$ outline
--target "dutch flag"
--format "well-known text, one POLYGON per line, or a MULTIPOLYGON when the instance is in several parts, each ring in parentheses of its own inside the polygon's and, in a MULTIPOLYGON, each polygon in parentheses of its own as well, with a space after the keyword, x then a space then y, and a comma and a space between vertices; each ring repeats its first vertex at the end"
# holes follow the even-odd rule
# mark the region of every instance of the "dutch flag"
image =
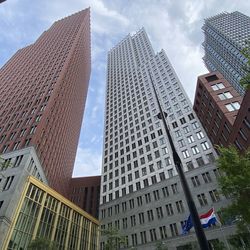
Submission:
POLYGON ((216 214, 215 216, 214 208, 211 208, 207 213, 200 215, 200 220, 203 228, 207 228, 211 226, 211 225, 215 225, 215 224, 217 221, 216 214))
MULTIPOLYGON (((199 216, 200 218, 201 223, 203 228, 207 228, 211 226, 211 225, 215 225, 216 222, 219 222, 216 217, 214 210, 214 208, 211 208, 208 212, 199 216)), ((182 228, 183 231, 182 234, 186 234, 193 226, 193 225, 190 214, 189 216, 182 228)))

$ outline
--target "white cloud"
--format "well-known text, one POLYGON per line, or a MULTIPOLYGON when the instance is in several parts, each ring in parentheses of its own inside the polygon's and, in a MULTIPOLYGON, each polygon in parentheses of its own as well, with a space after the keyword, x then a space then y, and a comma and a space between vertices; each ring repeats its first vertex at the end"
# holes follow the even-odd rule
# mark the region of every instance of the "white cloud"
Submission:
POLYGON ((93 152, 91 148, 86 148, 78 147, 77 153, 76 155, 75 166, 73 174, 74 177, 85 176, 99 175, 101 174, 101 170, 102 158, 100 153, 93 152))

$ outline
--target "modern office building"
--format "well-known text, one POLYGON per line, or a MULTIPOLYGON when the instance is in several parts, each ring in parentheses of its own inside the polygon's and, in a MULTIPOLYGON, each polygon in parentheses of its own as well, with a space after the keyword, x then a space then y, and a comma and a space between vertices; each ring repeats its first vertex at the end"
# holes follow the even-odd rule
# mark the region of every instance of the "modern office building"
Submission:
POLYGON ((70 200, 77 205, 82 208, 82 209, 96 218, 98 218, 99 213, 100 193, 101 176, 90 176, 88 177, 76 177, 71 179, 69 189, 70 200))
POLYGON ((243 98, 219 72, 213 72, 198 77, 194 105, 194 110, 206 131, 209 138, 214 145, 221 145, 226 147, 233 143, 240 151, 245 151, 250 146, 249 142, 250 134, 250 117, 249 110, 250 106, 249 99, 249 92, 248 90, 243 98))
POLYGON ((225 12, 209 18, 205 19, 205 22, 202 28, 204 32, 205 39, 203 44, 205 52, 203 59, 206 66, 210 72, 215 71, 219 71, 233 86, 242 96, 245 92, 243 87, 239 83, 240 79, 245 75, 245 73, 242 68, 246 63, 247 59, 241 54, 241 51, 244 47, 246 41, 250 39, 250 17, 247 16, 237 11, 230 13, 225 12))
POLYGON ((86 9, 54 23, 51 27, 40 36, 35 43, 19 50, 0 70, 0 154, 10 152, 30 146, 34 147, 37 153, 49 185, 62 194, 66 195, 73 168, 79 136, 90 73, 90 9, 86 9))
POLYGON ((23 149, 17 150, 7 153, 1 155, 0 164, 0 249, 6 250, 9 249, 26 249, 33 239, 42 238, 50 241, 57 246, 57 249, 86 249, 99 250, 99 221, 88 213, 59 194, 48 186, 48 183, 34 147, 30 146, 23 149))
MULTIPOLYGON (((171 135, 181 160, 199 213, 207 212, 213 206, 216 210, 230 201, 218 193, 217 178, 219 173, 214 163, 216 155, 211 143, 192 108, 191 104, 167 56, 163 50, 155 54, 144 28, 135 34, 127 36, 108 53, 106 103, 104 143, 100 205, 101 229, 117 228, 126 239, 126 244, 120 249, 130 249, 134 247, 138 249, 154 249, 156 242, 161 241, 168 246, 168 249, 174 249, 178 246, 187 244, 196 239, 194 233, 181 237, 182 231, 181 227, 189 214, 181 184, 174 165, 170 146, 162 123, 157 116, 159 110, 153 88, 155 86, 160 103, 163 109, 168 115, 167 119, 171 135)), ((215 239, 221 236, 218 229, 206 231, 208 239, 215 239)), ((223 231, 226 236, 233 233, 233 227, 224 227, 223 231)), ((106 240, 104 236, 101 240, 101 249, 103 249, 106 240)))

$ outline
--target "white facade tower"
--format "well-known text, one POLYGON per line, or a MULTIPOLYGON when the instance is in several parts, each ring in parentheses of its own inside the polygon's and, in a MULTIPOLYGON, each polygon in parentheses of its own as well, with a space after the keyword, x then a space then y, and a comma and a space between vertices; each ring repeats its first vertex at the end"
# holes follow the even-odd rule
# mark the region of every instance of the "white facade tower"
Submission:
MULTIPOLYGON (((103 229, 110 227, 117 227, 122 234, 127 236, 127 247, 135 246, 138 248, 151 249, 155 241, 175 237, 181 234, 181 225, 189 214, 179 179, 174 165, 168 140, 161 120, 156 117, 159 111, 149 74, 151 74, 154 86, 163 109, 168 115, 167 119, 173 140, 182 162, 199 212, 205 212, 213 206, 217 207, 226 202, 225 197, 220 197, 217 191, 217 184, 216 177, 218 172, 214 164, 215 152, 204 130, 192 109, 192 105, 164 51, 155 54, 145 31, 141 29, 133 36, 128 35, 118 45, 111 49, 108 55, 105 127, 100 206, 100 217, 103 229)), ((174 246, 184 242, 174 242, 167 243, 174 246)))

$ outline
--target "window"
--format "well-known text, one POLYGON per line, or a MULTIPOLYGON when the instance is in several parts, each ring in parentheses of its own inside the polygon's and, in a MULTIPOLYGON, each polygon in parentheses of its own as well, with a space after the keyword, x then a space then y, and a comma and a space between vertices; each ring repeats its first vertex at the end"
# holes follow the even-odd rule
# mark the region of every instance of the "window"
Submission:
POLYGON ((196 122, 192 123, 193 130, 194 129, 200 128, 199 127, 199 126, 198 122, 196 122))
POLYGON ((200 182, 198 176, 193 176, 195 177, 191 177, 191 181, 192 181, 194 187, 196 187, 200 185, 200 182))
POLYGON ((169 166, 171 163, 170 157, 168 157, 164 159, 165 161, 166 166, 169 166))
POLYGON ((163 188, 162 189, 163 195, 164 197, 168 197, 169 195, 168 187, 167 186, 163 188))
POLYGON ((135 215, 132 215, 131 217, 130 215, 131 227, 134 227, 136 224, 136 220, 135 215))
POLYGON ((142 245, 143 244, 147 243, 146 231, 142 231, 144 232, 140 232, 141 240, 142 245))
POLYGON ((119 214, 119 204, 118 204, 116 205, 115 206, 115 214, 119 214))
POLYGON ((215 161, 215 157, 214 157, 213 153, 209 153, 208 155, 207 153, 207 158, 210 163, 213 163, 215 161))
POLYGON ((171 186, 173 194, 179 193, 178 192, 178 188, 177 183, 173 184, 171 186))
POLYGON ((170 228, 172 236, 177 236, 178 234, 177 226, 176 223, 172 223, 174 224, 170 224, 170 228))
POLYGON ((151 164, 150 166, 149 164, 150 171, 151 173, 155 171, 154 168, 153 164, 151 164))
POLYGON ((169 178, 173 177, 173 169, 169 169, 168 172, 169 178))
POLYGON ((202 176, 205 183, 209 183, 212 182, 211 176, 210 176, 209 172, 205 172, 207 173, 203 173, 202 176))
POLYGON ((216 202, 220 201, 220 197, 218 192, 216 189, 214 190, 209 191, 210 196, 212 201, 215 202, 216 202))
POLYGON ((183 139, 179 140, 178 142, 180 146, 181 147, 185 146, 185 143, 183 139))
POLYGON ((189 126, 187 126, 183 128, 185 134, 186 133, 190 132, 190 130, 189 126))
POLYGON ((181 124, 185 124, 186 122, 185 118, 181 118, 180 120, 181 124))
POLYGON ((146 193, 148 194, 145 194, 145 198, 146 202, 147 203, 151 202, 151 198, 150 193, 146 193))
POLYGON ((184 208, 182 200, 176 202, 176 206, 178 213, 183 213, 184 212, 184 208))
POLYGON ((206 206, 208 203, 206 197, 204 193, 197 195, 198 200, 201 206, 206 206))
POLYGON ((240 109, 240 105, 239 102, 232 102, 234 103, 230 103, 225 105, 229 112, 230 111, 231 112, 232 111, 239 110, 240 109))
POLYGON ((192 135, 191 135, 187 137, 188 143, 193 143, 194 141, 194 139, 192 135))
POLYGON ((188 115, 189 119, 189 120, 193 120, 195 118, 193 114, 194 113, 191 113, 188 115))
POLYGON ((133 209, 134 207, 134 199, 130 199, 129 201, 130 209, 133 209))
POLYGON ((122 209, 124 213, 127 209, 127 205, 126 202, 122 202, 122 209))
POLYGON ((139 178, 140 176, 139 175, 139 171, 135 171, 135 179, 139 178))
POLYGON ((157 240, 156 231, 155 229, 151 229, 150 231, 150 235, 151 241, 156 241, 157 240))
POLYGON ((138 196, 140 197, 137 197, 137 205, 140 206, 142 205, 142 196, 138 196))
POLYGON ((158 150, 154 152, 155 154, 155 158, 159 158, 160 156, 159 150, 158 150))
POLYGON ((178 131, 175 131, 176 138, 180 137, 181 135, 181 134, 180 130, 176 130, 178 131))
POLYGON ((3 188, 4 191, 9 189, 13 181, 14 177, 15 176, 11 176, 7 177, 7 178, 3 188))
POLYGON ((167 147, 164 147, 163 149, 162 147, 162 151, 163 155, 168 154, 168 151, 167 147))
POLYGON ((140 190, 141 188, 141 186, 140 182, 137 182, 136 185, 136 190, 140 190))
POLYGON ((124 218, 122 219, 123 229, 125 229, 127 228, 127 218, 124 218))
POLYGON ((198 139, 200 139, 204 138, 204 135, 202 131, 200 131, 196 133, 198 139))
POLYGON ((157 163, 157 169, 161 169, 162 167, 162 163, 163 162, 159 161, 157 163))
POLYGON ((158 183, 157 182, 156 176, 152 176, 151 178, 152 184, 158 183))
POLYGON ((156 190, 154 191, 153 192, 155 201, 159 200, 160 199, 159 192, 160 191, 156 190))
POLYGON ((108 216, 111 217, 112 215, 112 207, 109 207, 108 210, 108 216))
POLYGON ((189 170, 190 170, 194 169, 194 165, 193 165, 192 161, 190 161, 186 163, 188 171, 189 170))
POLYGON ((196 159, 198 166, 201 166, 199 167, 204 166, 205 162, 204 164, 204 161, 202 157, 200 157, 196 159))
POLYGON ((222 83, 218 83, 216 84, 215 84, 211 86, 214 91, 218 91, 217 90, 225 88, 225 87, 222 83))
POLYGON ((149 210, 147 211, 148 221, 150 221, 154 220, 153 210, 149 210))
POLYGON ((145 187, 149 186, 148 179, 144 179, 143 181, 144 187, 145 187))
POLYGON ((222 93, 218 94, 218 96, 220 99, 221 100, 229 99, 233 97, 231 93, 229 91, 222 93))
POLYGON ((158 219, 161 219, 163 216, 163 212, 162 207, 158 207, 157 209, 156 207, 156 211, 158 219))
POLYGON ((207 141, 206 141, 202 143, 201 144, 201 145, 204 151, 209 149, 210 147, 207 141))
POLYGON ((139 223, 142 224, 145 222, 144 215, 144 213, 142 212, 140 213, 139 214, 139 223))
POLYGON ((177 122, 173 122, 172 124, 173 128, 179 127, 178 126, 177 122))
POLYGON ((163 227, 159 227, 161 239, 166 239, 167 237, 167 233, 166 226, 161 226, 163 227))
POLYGON ((197 146, 193 146, 195 147, 191 147, 193 154, 195 155, 199 153, 199 150, 197 146))
POLYGON ((186 150, 182 151, 182 152, 184 159, 185 159, 189 157, 190 157, 188 150, 186 150))
POLYGON ((167 204, 166 207, 166 211, 168 216, 170 216, 174 214, 172 206, 172 204, 167 204))
POLYGON ((137 234, 136 233, 131 235, 132 239, 132 244, 133 246, 137 245, 137 234))

